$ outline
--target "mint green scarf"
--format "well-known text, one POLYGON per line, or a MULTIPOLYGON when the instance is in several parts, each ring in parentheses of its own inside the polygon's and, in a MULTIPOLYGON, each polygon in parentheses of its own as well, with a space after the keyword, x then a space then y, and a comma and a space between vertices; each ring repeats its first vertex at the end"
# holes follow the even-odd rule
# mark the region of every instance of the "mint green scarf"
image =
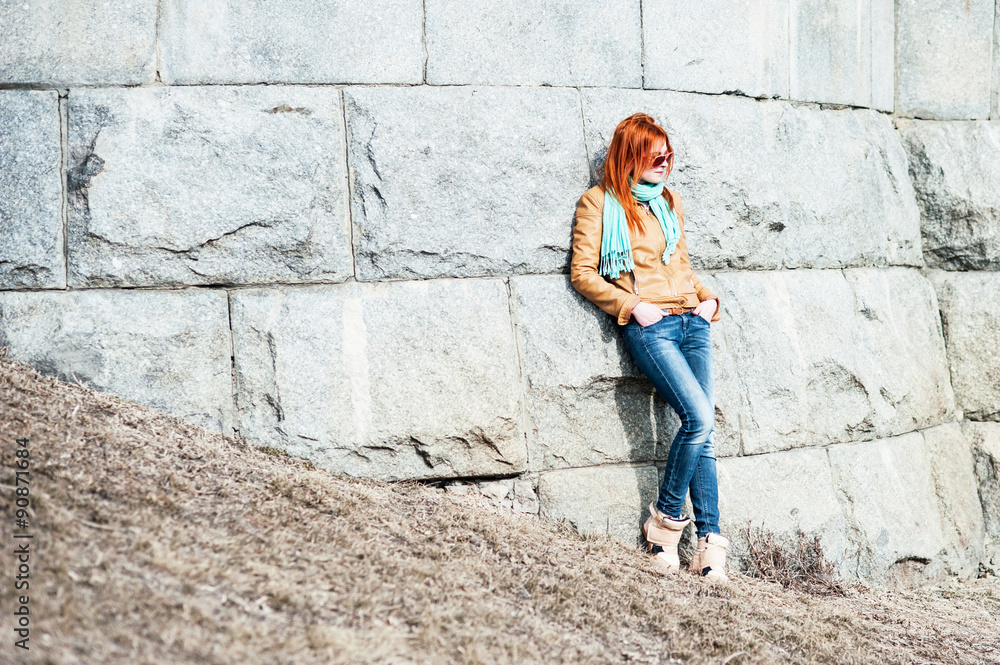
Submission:
MULTIPOLYGON (((621 272, 635 270, 625 210, 609 188, 605 193, 602 223, 601 255, 599 265, 599 274, 617 279, 621 272)), ((630 177, 631 192, 638 201, 650 201, 651 210, 659 222, 666 240, 666 248, 662 256, 663 263, 667 264, 680 238, 680 226, 676 214, 663 197, 662 193, 665 183, 651 184, 633 184, 630 177)))

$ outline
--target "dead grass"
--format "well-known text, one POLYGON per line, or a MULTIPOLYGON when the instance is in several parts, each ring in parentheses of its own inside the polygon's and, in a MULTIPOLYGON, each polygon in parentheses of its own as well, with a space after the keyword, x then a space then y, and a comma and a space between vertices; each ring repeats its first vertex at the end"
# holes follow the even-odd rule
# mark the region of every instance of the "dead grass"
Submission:
POLYGON ((796 587, 804 591, 848 595, 848 587, 838 577, 836 563, 826 559, 818 534, 807 535, 799 528, 793 536, 780 536, 765 528, 746 525, 741 534, 746 550, 742 558, 742 568, 749 577, 778 582, 786 587, 796 587))
POLYGON ((1000 589, 994 579, 909 592, 847 589, 844 595, 817 594, 741 575, 722 585, 688 574, 664 578, 643 554, 604 538, 585 539, 557 526, 491 510, 482 499, 447 495, 416 483, 389 484, 334 476, 296 460, 257 449, 128 402, 39 375, 30 368, 0 356, 0 440, 2 444, 0 553, 0 662, 53 663, 681 663, 1000 663, 1000 589), (16 436, 30 439, 33 548, 31 652, 15 652, 12 646, 12 458, 16 436))

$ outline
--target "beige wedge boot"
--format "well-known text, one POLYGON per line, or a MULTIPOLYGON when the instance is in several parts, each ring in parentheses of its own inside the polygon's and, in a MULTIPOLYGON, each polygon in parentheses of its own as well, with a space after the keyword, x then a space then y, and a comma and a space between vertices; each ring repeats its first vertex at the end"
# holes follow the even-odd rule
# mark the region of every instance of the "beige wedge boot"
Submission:
POLYGON ((705 536, 699 538, 696 550, 691 559, 689 570, 699 575, 711 578, 728 579, 725 570, 725 552, 729 544, 729 540, 717 533, 710 533, 705 536))
POLYGON ((662 550, 654 555, 657 563, 671 571, 680 570, 680 564, 678 550, 678 545, 684 528, 691 520, 687 518, 676 520, 659 511, 653 501, 649 506, 650 516, 643 525, 642 530, 651 553, 655 545, 661 546, 662 550))

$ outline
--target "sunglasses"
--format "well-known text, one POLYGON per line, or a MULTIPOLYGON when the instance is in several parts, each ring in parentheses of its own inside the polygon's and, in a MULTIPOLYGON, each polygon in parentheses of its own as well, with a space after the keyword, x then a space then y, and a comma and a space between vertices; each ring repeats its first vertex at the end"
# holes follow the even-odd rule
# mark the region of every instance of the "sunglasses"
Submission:
POLYGON ((665 155, 658 155, 653 158, 652 163, 652 168, 657 168, 661 166, 665 163, 672 162, 674 153, 670 152, 665 155))

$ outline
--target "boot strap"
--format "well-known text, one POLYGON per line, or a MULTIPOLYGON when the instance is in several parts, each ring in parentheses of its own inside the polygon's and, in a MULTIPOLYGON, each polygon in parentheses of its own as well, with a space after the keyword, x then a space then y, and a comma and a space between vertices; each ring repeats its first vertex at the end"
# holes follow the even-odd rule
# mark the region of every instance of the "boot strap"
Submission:
POLYGON ((721 535, 713 533, 709 533, 706 537, 705 544, 705 549, 700 551, 700 560, 699 562, 702 567, 702 575, 707 575, 710 570, 717 570, 724 573, 725 559, 725 551, 729 544, 729 540, 721 535))
POLYGON ((650 504, 649 509, 655 523, 659 528, 674 531, 679 531, 684 529, 691 520, 688 516, 680 520, 676 520, 658 510, 655 501, 650 504))

